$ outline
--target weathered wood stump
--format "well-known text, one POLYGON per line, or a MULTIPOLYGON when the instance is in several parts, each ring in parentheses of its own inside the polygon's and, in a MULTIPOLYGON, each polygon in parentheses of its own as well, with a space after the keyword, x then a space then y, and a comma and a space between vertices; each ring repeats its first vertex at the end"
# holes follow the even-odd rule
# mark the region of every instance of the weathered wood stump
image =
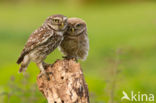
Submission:
POLYGON ((37 80, 37 82, 39 89, 46 98, 47 98, 48 102, 49 103, 89 103, 89 96, 87 84, 85 82, 82 70, 80 64, 75 62, 76 61, 70 60, 57 60, 53 65, 49 66, 46 68, 46 72, 52 73, 48 76, 50 76, 50 80, 47 80, 44 76, 40 77, 38 75, 37 80))

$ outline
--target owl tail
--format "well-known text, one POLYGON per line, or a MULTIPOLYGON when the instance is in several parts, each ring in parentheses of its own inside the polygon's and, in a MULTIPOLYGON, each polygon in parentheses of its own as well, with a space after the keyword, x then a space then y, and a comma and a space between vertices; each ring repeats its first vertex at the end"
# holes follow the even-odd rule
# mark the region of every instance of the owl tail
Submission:
POLYGON ((20 70, 19 68, 19 73, 24 72, 25 72, 30 62, 30 60, 28 56, 26 55, 21 63, 20 70))
POLYGON ((29 63, 27 64, 21 64, 19 71, 20 72, 18 73, 25 72, 27 68, 29 63))
POLYGON ((23 61, 25 57, 28 52, 27 50, 27 52, 23 49, 22 53, 21 54, 16 63, 19 64, 23 61))
POLYGON ((23 61, 24 57, 25 56, 20 56, 17 61, 16 63, 19 64, 23 61))

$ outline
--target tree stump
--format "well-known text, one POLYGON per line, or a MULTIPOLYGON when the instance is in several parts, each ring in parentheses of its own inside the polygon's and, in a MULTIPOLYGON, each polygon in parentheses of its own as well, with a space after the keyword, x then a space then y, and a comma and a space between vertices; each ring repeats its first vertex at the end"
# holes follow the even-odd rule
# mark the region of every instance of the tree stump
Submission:
POLYGON ((38 88, 47 99, 48 103, 89 103, 89 96, 87 84, 85 82, 82 70, 80 64, 75 62, 74 60, 57 60, 55 63, 50 66, 50 65, 46 67, 46 72, 51 73, 49 76, 50 76, 50 80, 48 80, 44 77, 46 76, 39 77, 38 75, 37 80, 38 88))

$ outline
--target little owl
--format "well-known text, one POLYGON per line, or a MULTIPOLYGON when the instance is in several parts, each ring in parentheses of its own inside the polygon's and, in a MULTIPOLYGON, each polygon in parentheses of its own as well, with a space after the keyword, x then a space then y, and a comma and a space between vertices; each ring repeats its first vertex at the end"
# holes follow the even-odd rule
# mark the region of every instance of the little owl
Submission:
POLYGON ((77 61, 78 59, 85 60, 88 54, 89 47, 89 43, 87 33, 86 23, 81 19, 79 18, 70 18, 67 20, 68 24, 68 28, 64 35, 64 38, 59 47, 60 51, 66 56, 63 56, 67 59, 71 59, 73 58, 77 61))
POLYGON ((31 34, 22 51, 20 56, 17 61, 17 64, 21 64, 19 71, 20 72, 24 71, 26 70, 28 65, 31 62, 29 61, 34 61, 40 69, 41 73, 41 75, 40 76, 44 74, 47 78, 48 77, 44 69, 43 61, 47 56, 49 54, 55 50, 60 44, 63 39, 63 35, 66 30, 67 30, 67 17, 62 15, 53 15, 49 17, 48 17, 42 25, 41 27, 40 27, 31 34))

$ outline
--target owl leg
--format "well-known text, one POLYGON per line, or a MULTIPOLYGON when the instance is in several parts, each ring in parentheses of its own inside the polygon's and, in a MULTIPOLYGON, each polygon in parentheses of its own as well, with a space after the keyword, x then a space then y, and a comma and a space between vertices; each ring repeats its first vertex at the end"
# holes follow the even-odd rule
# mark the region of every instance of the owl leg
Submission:
POLYGON ((63 56, 61 57, 67 60, 69 60, 73 58, 70 56, 63 56))
POLYGON ((42 77, 43 75, 48 79, 46 80, 50 80, 50 79, 48 75, 48 72, 47 74, 44 67, 44 63, 40 62, 42 63, 37 63, 37 65, 40 69, 41 73, 40 73, 39 77, 42 77))
POLYGON ((77 63, 78 61, 77 57, 73 56, 62 56, 62 58, 69 60, 71 59, 76 61, 77 63))
POLYGON ((78 62, 78 58, 77 57, 73 57, 73 61, 74 59, 77 63, 78 62))
POLYGON ((43 63, 43 67, 46 68, 52 65, 44 62, 43 63))

